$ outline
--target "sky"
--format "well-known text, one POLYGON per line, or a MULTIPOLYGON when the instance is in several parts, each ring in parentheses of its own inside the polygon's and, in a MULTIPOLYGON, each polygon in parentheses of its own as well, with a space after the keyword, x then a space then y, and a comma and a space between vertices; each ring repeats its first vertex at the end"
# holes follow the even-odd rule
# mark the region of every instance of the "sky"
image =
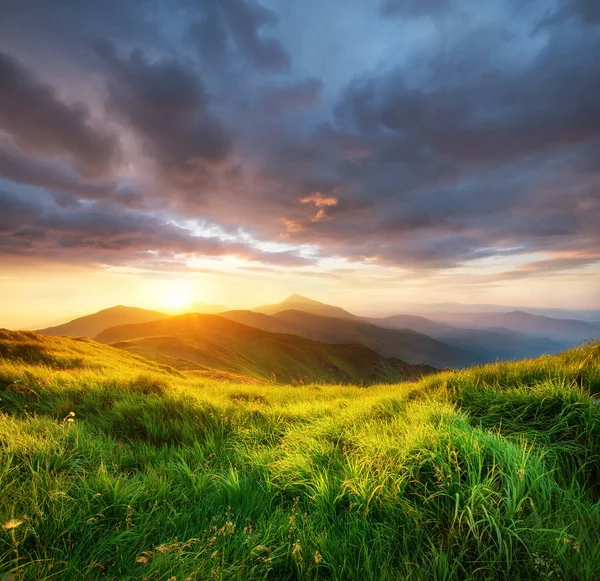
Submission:
POLYGON ((184 309, 196 301, 240 309, 278 301, 294 291, 368 315, 382 305, 445 301, 573 308, 600 308, 600 3, 596 0, 135 0, 0 0, 0 327, 36 325, 118 304, 170 310, 184 309))

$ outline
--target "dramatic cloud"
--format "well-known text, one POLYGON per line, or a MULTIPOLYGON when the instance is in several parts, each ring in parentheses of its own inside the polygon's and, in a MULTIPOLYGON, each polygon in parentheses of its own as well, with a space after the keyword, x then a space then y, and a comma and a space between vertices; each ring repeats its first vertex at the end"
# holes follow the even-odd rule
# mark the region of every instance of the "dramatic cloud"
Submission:
POLYGON ((189 32, 204 58, 220 66, 228 66, 232 58, 238 57, 251 66, 263 71, 277 71, 287 69, 290 65, 290 57, 277 39, 266 37, 263 33, 263 29, 276 24, 277 18, 275 14, 253 0, 229 0, 225 2, 218 0, 202 0, 192 4, 199 12, 198 18, 191 26, 189 32))
POLYGON ((8 54, 0 52, 0 129, 10 133, 19 146, 31 153, 69 158, 81 173, 87 175, 96 175, 105 173, 113 162, 117 152, 117 141, 114 136, 92 126, 89 109, 82 103, 67 104, 58 97, 54 88, 41 82, 28 70, 8 54))
POLYGON ((42 196, 26 197, 17 193, 12 194, 0 189, 0 205, 3 209, 0 219, 0 254, 24 258, 28 256, 55 261, 65 260, 103 264, 138 264, 142 266, 183 255, 189 258, 231 256, 246 260, 285 266, 305 266, 315 262, 292 251, 269 252, 261 250, 249 243, 223 240, 216 236, 200 236, 166 218, 129 211, 118 213, 111 207, 100 203, 80 204, 76 207, 61 208, 51 198, 42 196))
POLYGON ((599 261, 600 235, 600 71, 596 56, 600 51, 600 4, 590 0, 489 0, 404 0, 288 3, 247 0, 147 0, 139 3, 99 2, 58 3, 55 14, 42 0, 25 0, 10 7, 0 63, 0 165, 3 178, 1 253, 27 256, 56 254, 67 260, 88 256, 95 261, 128 262, 155 251, 170 256, 230 255, 290 267, 308 262, 297 249, 309 246, 320 259, 349 260, 419 271, 420 276, 504 259, 523 266, 505 270, 506 280, 584 267, 599 261), (213 224, 215 234, 204 238, 179 225, 189 222, 213 224), (287 248, 277 253, 263 251, 258 241, 287 248), (36 32, 27 38, 27 22, 36 32))
POLYGON ((301 110, 313 107, 319 104, 323 83, 320 79, 313 78, 309 78, 287 86, 277 87, 269 92, 265 99, 265 106, 268 113, 276 114, 288 110, 301 110))
POLYGON ((194 73, 172 59, 149 63, 142 51, 136 50, 126 59, 120 59, 111 45, 104 43, 98 45, 97 50, 106 64, 109 76, 107 110, 132 129, 142 141, 143 148, 174 181, 186 184, 195 179, 206 167, 224 160, 230 151, 231 143, 229 134, 209 110, 209 98, 202 82, 194 73))

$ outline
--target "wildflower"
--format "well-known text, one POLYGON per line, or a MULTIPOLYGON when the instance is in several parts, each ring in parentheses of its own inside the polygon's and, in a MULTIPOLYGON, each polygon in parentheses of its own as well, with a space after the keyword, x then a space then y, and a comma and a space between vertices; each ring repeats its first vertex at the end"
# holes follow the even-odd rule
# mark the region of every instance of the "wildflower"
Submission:
POLYGON ((315 550, 314 559, 315 563, 318 564, 324 561, 324 559, 318 550, 316 552, 315 550))
POLYGON ((300 543, 297 539, 294 543, 292 552, 292 556, 299 561, 302 561, 302 553, 301 555, 302 548, 300 543))
POLYGON ((14 519, 10 520, 4 524, 2 528, 6 530, 12 530, 18 528, 25 521, 14 519))

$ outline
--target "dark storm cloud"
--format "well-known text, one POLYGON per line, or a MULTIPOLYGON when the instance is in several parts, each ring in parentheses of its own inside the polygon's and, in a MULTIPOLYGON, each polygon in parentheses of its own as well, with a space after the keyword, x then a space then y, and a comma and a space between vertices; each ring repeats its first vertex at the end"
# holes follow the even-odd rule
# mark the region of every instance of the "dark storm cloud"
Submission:
POLYGON ((21 47, 40 45, 48 51, 59 50, 77 50, 77 57, 87 59, 91 54, 90 41, 102 38, 119 39, 124 41, 141 40, 159 46, 165 43, 158 24, 152 16, 158 14, 161 7, 161 0, 136 0, 130 1, 114 0, 3 0, 0 6, 0 31, 5 42, 21 47))
POLYGON ((68 165, 50 161, 33 159, 8 144, 0 141, 0 175, 12 181, 16 182, 87 197, 96 198, 108 195, 111 191, 110 185, 106 182, 97 182, 84 180, 79 176, 73 173, 68 165))
POLYGON ((277 15, 253 0, 229 0, 225 2, 218 0, 201 0, 198 2, 190 3, 199 13, 196 21, 190 26, 189 33, 204 58, 218 66, 229 65, 232 58, 240 58, 253 67, 261 71, 272 72, 288 69, 291 63, 289 55, 276 38, 265 36, 263 30, 272 26, 277 22, 277 15))
POLYGON ((224 160, 231 151, 231 139, 229 133, 209 110, 209 97, 201 80, 194 72, 172 58, 150 63, 141 51, 135 50, 126 58, 120 58, 111 44, 99 42, 96 49, 108 68, 108 93, 107 110, 135 132, 142 142, 144 149, 173 180, 184 184, 203 171, 206 167, 224 160))
POLYGON ((290 85, 277 87, 269 91, 264 100, 267 112, 276 114, 286 110, 301 110, 313 107, 319 104, 323 83, 320 79, 312 78, 308 78, 290 85))
MULTIPOLYGON (((582 42, 562 41, 552 44, 524 70, 502 72, 490 66, 489 72, 458 87, 451 79, 457 72, 455 65, 471 63, 446 63, 447 56, 440 55, 440 61, 429 63, 435 74, 428 86, 417 88, 408 87, 400 73, 368 81, 362 85, 353 86, 340 106, 340 116, 344 122, 362 133, 387 130, 395 133, 400 140, 409 142, 415 150, 421 147, 443 156, 465 163, 510 160, 546 148, 584 141, 600 135, 600 102, 596 97, 600 88, 600 69, 593 54, 600 53, 600 37, 591 37, 582 42), (448 79, 449 83, 440 85, 440 79, 448 79)), ((482 65, 474 61, 473 68, 482 69, 482 65)), ((476 61, 476 54, 470 58, 476 61)))
POLYGON ((585 22, 598 24, 600 21, 600 4, 595 0, 567 0, 564 2, 560 2, 556 10, 546 22, 552 24, 560 23, 562 19, 574 16, 585 22))
POLYGON ((54 88, 38 80, 33 73, 24 67, 8 53, 0 52, 0 128, 10 134, 18 145, 31 154, 64 157, 68 158, 80 173, 91 176, 106 173, 117 156, 118 144, 116 137, 92 125, 88 108, 82 103, 66 103, 58 97, 54 88))

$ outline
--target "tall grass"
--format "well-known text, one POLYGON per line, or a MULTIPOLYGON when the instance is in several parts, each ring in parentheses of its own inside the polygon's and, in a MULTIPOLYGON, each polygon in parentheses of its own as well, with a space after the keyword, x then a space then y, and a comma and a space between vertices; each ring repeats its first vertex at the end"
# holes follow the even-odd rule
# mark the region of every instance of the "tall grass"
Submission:
POLYGON ((92 342, 4 332, 0 339, 0 526, 0 579, 123 580, 285 579, 380 580, 419 579, 599 579, 600 568, 600 409, 593 394, 600 392, 600 346, 587 346, 558 356, 511 364, 499 364, 424 378, 420 383, 368 387, 309 385, 300 386, 240 385, 189 376, 92 342))

